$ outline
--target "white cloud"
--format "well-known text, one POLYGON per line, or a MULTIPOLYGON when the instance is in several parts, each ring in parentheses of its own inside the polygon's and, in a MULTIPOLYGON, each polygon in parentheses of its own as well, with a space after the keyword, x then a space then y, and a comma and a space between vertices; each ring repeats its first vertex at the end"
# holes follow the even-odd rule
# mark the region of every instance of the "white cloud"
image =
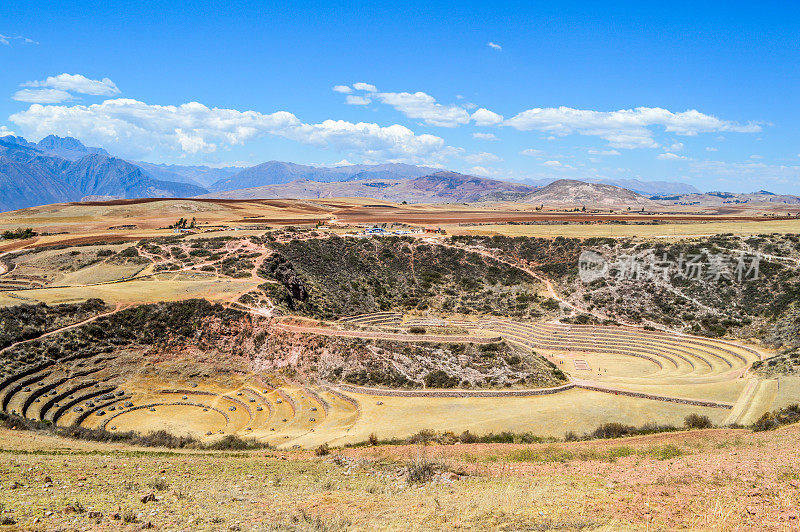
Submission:
POLYGON ((486 140, 493 141, 500 140, 494 134, 490 133, 473 133, 472 136, 473 138, 481 140, 486 140))
POLYGON ((347 94, 351 93, 353 89, 346 85, 337 85, 332 88, 333 91, 345 94, 347 94))
POLYGON ((434 164, 460 153, 460 149, 446 145, 442 138, 428 134, 418 135, 402 125, 380 126, 373 123, 355 123, 339 120, 327 120, 320 123, 303 123, 292 113, 280 111, 271 114, 220 108, 211 108, 196 102, 173 106, 152 105, 132 99, 112 99, 98 104, 66 106, 34 104, 27 110, 12 115, 9 120, 20 128, 26 137, 38 139, 50 134, 76 137, 89 144, 100 145, 125 157, 140 157, 150 153, 175 154, 207 153, 242 143, 264 135, 272 135, 373 160, 434 164))
POLYGON ((487 44, 487 46, 495 50, 499 50, 498 51, 502 50, 502 46, 493 42, 489 41, 487 44))
POLYGON ((765 158, 761 155, 759 155, 755 154, 750 156, 750 159, 759 160, 765 158))
POLYGON ((665 152, 667 153, 663 153, 659 154, 656 158, 660 160, 683 160, 687 159, 687 157, 678 155, 670 152, 665 152))
POLYGON ((486 152, 479 152, 481 153, 470 154, 464 157, 465 160, 471 164, 475 165, 482 164, 489 162, 499 162, 503 159, 494 154, 486 152))
POLYGON ((435 98, 423 92, 410 93, 406 92, 396 93, 383 92, 377 94, 377 98, 382 102, 393 107, 410 118, 422 119, 426 124, 443 127, 455 127, 469 122, 470 116, 468 112, 461 107, 453 105, 447 106, 436 103, 435 98))
POLYGON ((488 169, 482 166, 474 166, 469 169, 469 173, 473 175, 484 176, 488 176, 492 174, 492 172, 488 169))
POLYGON ((51 76, 42 81, 32 81, 21 84, 24 87, 43 87, 97 96, 109 96, 119 94, 120 92, 115 83, 108 78, 104 78, 100 80, 91 79, 79 74, 70 74, 65 73, 55 76, 51 76))
POLYGON ((622 154, 619 151, 615 150, 605 150, 589 149, 588 152, 590 154, 595 155, 614 156, 618 156, 622 154))
POLYGON ((349 105, 368 105, 371 103, 371 99, 367 97, 356 95, 348 95, 346 98, 346 103, 349 105))
POLYGON ((675 152, 680 151, 684 149, 684 144, 679 142, 675 142, 666 149, 671 152, 675 152))
POLYGON ((359 82, 352 85, 357 90, 369 92, 377 92, 377 89, 375 85, 370 84, 362 82, 359 82))
POLYGON ((14 136, 15 134, 14 132, 10 130, 5 126, 0 126, 0 137, 9 136, 14 136))
POLYGON ((635 109, 606 112, 561 107, 557 108, 537 108, 524 111, 504 121, 503 125, 509 126, 522 131, 538 131, 558 137, 574 134, 602 137, 613 147, 629 149, 636 148, 655 148, 660 145, 654 140, 652 126, 662 126, 666 132, 678 135, 692 136, 705 132, 729 131, 743 133, 752 133, 761 131, 761 126, 755 123, 741 124, 724 120, 692 110, 675 113, 665 109, 640 107, 635 109))
POLYGON ((12 36, 0 34, 0 45, 10 46, 13 41, 17 40, 21 41, 26 44, 39 44, 39 43, 29 38, 20 36, 12 36))
POLYGON ((500 124, 503 120, 503 116, 484 108, 480 108, 472 114, 471 119, 479 126, 488 126, 500 124))
POLYGON ((709 152, 714 152, 718 151, 718 148, 714 147, 706 147, 705 150, 709 152))
POLYGON ((559 161, 555 160, 550 160, 543 162, 542 165, 553 168, 559 168, 564 167, 566 166, 559 161))
POLYGON ((521 151, 520 154, 528 156, 536 157, 540 157, 544 155, 545 152, 541 150, 530 148, 521 151))
POLYGON ((32 103, 48 104, 51 103, 60 103, 68 100, 72 98, 72 95, 66 91, 58 89, 47 89, 23 89, 16 91, 12 98, 17 101, 32 103))

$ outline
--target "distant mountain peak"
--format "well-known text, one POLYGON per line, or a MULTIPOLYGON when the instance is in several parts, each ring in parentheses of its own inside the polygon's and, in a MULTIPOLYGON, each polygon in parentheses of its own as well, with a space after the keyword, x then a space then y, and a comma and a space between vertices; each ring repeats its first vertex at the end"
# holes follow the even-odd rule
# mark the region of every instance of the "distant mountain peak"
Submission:
POLYGON ((44 149, 60 149, 87 150, 87 147, 79 140, 73 137, 60 137, 52 134, 43 138, 37 145, 44 149))
POLYGON ((48 135, 35 145, 38 149, 46 153, 58 156, 70 160, 75 160, 87 154, 102 154, 108 156, 108 152, 102 148, 85 146, 81 141, 71 136, 61 137, 54 135, 48 135))

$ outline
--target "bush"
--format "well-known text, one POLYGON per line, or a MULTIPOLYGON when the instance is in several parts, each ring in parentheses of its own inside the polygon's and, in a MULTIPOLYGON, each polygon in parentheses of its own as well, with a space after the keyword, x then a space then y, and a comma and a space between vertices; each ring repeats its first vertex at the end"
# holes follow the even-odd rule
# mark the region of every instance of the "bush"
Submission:
POLYGON ((368 441, 369 445, 373 446, 377 445, 379 441, 375 433, 371 433, 368 438, 368 441))
POLYGON ((413 334, 425 334, 427 330, 423 327, 417 326, 413 326, 409 328, 409 332, 413 334))
POLYGON ((406 467, 408 483, 422 483, 430 481, 436 472, 438 464, 424 456, 421 457, 408 463, 406 467))
POLYGON ((687 429, 702 429, 711 428, 713 424, 708 416, 696 414, 693 413, 685 417, 684 424, 687 429))
POLYGON ((30 228, 20 228, 14 231, 7 230, 2 233, 2 237, 7 240, 14 239, 24 239, 31 238, 38 234, 30 228))
POLYGON ((320 444, 315 450, 315 455, 320 457, 328 455, 330 452, 329 444, 325 443, 320 444))
POLYGON ((458 377, 449 375, 449 374, 442 370, 435 370, 427 374, 424 379, 425 386, 428 388, 454 388, 459 384, 460 380, 458 377))
POLYGON ((204 449, 213 450, 245 450, 269 448, 269 444, 252 439, 245 440, 235 435, 226 435, 225 437, 212 443, 203 446, 204 449))
POLYGON ((623 424, 615 422, 601 424, 592 434, 593 437, 603 439, 612 438, 616 438, 628 435, 636 431, 635 427, 623 425, 623 424))

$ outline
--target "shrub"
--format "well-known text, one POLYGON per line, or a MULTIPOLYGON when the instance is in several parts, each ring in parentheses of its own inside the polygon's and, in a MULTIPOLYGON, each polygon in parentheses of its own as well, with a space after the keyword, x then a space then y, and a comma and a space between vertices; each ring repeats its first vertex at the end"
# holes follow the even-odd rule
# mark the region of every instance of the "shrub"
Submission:
POLYGON ((424 379, 425 386, 428 388, 451 388, 455 387, 459 384, 460 380, 458 377, 449 375, 449 374, 442 370, 435 370, 427 374, 424 379))
POLYGON ((437 464, 425 456, 422 456, 417 459, 413 460, 406 465, 407 478, 410 483, 422 483, 430 481, 436 472, 437 464))
POLYGON ((371 433, 368 438, 368 441, 369 445, 373 446, 377 445, 379 441, 375 433, 371 433))
POLYGON ((219 440, 204 446, 205 449, 214 450, 247 450, 254 449, 269 448, 269 444, 252 439, 245 440, 235 435, 227 435, 219 440))
POLYGON ((315 455, 320 457, 328 455, 330 452, 329 444, 325 443, 320 444, 315 450, 315 455))
POLYGON ((38 234, 30 228, 20 228, 14 231, 7 230, 2 233, 2 237, 7 240, 12 239, 24 239, 31 238, 38 234))
POLYGON ((612 438, 616 438, 628 435, 634 432, 635 428, 631 426, 627 426, 616 422, 611 422, 600 425, 592 434, 593 437, 603 439, 612 438))
POLYGON ((478 440, 478 438, 468 430, 465 430, 459 437, 459 441, 462 443, 476 443, 478 440))
POLYGON ((711 428, 713 425, 709 417, 704 415, 701 415, 693 413, 685 417, 684 422, 685 427, 689 429, 702 429, 711 428))

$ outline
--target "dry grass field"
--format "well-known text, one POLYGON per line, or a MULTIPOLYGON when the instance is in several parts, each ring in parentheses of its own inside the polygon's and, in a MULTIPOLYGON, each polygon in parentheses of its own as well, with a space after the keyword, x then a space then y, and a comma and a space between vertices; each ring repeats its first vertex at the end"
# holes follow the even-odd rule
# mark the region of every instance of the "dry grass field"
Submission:
POLYGON ((800 439, 797 426, 768 433, 753 433, 743 430, 707 430, 578 443, 385 446, 337 450, 322 458, 306 451, 199 452, 193 451, 144 450, 118 445, 62 440, 0 429, 3 518, 9 530, 139 530, 145 527, 160 530, 444 530, 715 530, 790 530, 796 527, 800 480, 800 463, 795 449, 800 439))
POLYGON ((713 219, 706 222, 690 222, 660 223, 655 225, 637 224, 614 224, 608 223, 586 224, 484 224, 471 226, 461 225, 443 225, 448 234, 459 235, 494 235, 540 237, 553 237, 560 236, 576 238, 601 237, 621 238, 628 237, 674 238, 691 237, 727 233, 741 235, 747 235, 771 233, 800 233, 800 219, 784 220, 769 220, 757 221, 743 220, 715 221, 713 219))

